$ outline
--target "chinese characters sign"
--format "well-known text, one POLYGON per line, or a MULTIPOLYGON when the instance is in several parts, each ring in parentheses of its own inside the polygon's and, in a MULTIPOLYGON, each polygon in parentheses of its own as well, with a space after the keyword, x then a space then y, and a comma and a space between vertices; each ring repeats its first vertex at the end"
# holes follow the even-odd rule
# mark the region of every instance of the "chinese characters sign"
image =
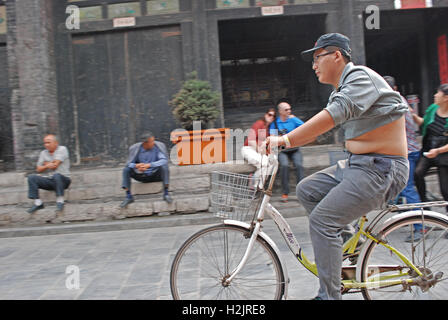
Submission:
POLYGON ((438 37, 437 41, 438 47, 439 71, 440 81, 442 83, 448 83, 448 60, 447 39, 447 35, 443 35, 438 37))

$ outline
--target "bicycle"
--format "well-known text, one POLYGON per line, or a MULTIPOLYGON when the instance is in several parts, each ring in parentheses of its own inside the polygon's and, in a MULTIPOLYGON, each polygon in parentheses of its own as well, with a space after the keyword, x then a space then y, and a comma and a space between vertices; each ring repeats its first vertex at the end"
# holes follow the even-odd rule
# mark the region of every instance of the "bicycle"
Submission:
MULTIPOLYGON (((286 266, 274 241, 261 229, 265 214, 269 215, 277 226, 289 248, 299 262, 314 275, 318 277, 317 266, 307 258, 288 223, 278 210, 269 203, 278 166, 277 159, 271 154, 270 161, 274 166, 266 189, 258 190, 253 187, 256 183, 251 176, 225 172, 211 172, 211 206, 216 215, 224 219, 222 224, 209 227, 197 232, 184 242, 178 251, 173 261, 170 277, 171 292, 174 299, 201 300, 227 299, 250 300, 287 299, 289 279, 286 266)), ((369 222, 365 215, 359 219, 354 233, 343 245, 343 266, 341 272, 341 294, 361 292, 365 299, 409 299, 414 298, 447 299, 448 295, 448 231, 448 220, 445 215, 423 209, 439 206, 447 206, 448 202, 439 201, 425 203, 398 205, 390 205, 380 212, 369 222), (424 232, 422 239, 414 241, 414 224, 422 224, 424 232), (404 241, 411 232, 411 243, 404 241), (391 217, 386 217, 390 213, 396 213, 391 217)))

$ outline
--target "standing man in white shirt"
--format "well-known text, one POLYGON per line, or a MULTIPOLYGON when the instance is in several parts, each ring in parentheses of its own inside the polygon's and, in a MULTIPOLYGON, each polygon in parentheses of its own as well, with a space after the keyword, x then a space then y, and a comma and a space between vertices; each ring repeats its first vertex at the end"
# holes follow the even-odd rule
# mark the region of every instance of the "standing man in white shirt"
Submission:
POLYGON ((39 197, 39 189, 52 190, 56 191, 57 211, 60 212, 64 209, 64 190, 68 188, 71 182, 70 175, 70 163, 68 149, 64 146, 59 146, 58 140, 56 136, 51 134, 45 136, 43 140, 45 149, 40 153, 36 168, 37 174, 32 174, 28 176, 28 197, 34 200, 33 206, 26 211, 30 214, 44 208, 44 205, 39 197))

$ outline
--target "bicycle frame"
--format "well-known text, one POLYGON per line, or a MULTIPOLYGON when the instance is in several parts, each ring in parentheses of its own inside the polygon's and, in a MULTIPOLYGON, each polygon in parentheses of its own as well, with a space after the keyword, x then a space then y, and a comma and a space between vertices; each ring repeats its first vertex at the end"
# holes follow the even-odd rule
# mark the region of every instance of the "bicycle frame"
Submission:
MULTIPOLYGON (((291 229, 288 223, 278 210, 273 206, 269 202, 271 198, 273 184, 279 163, 276 163, 270 181, 268 189, 265 192, 259 208, 256 214, 256 218, 253 222, 251 228, 252 232, 247 249, 242 259, 236 268, 230 274, 226 282, 230 283, 233 279, 244 266, 248 259, 256 239, 261 232, 261 223, 263 222, 265 213, 271 217, 278 228, 291 251, 300 263, 309 271, 318 278, 318 272, 316 264, 307 258, 291 229)), ((399 278, 408 274, 408 272, 401 273, 402 266, 372 266, 372 272, 369 274, 375 274, 375 270, 382 272, 399 270, 400 272, 394 275, 380 276, 366 282, 357 282, 354 275, 355 266, 342 267, 342 275, 346 275, 349 279, 343 279, 342 282, 344 289, 376 288, 407 284, 411 284, 416 280, 412 279, 403 280, 399 278)), ((371 228, 364 229, 367 218, 364 216, 359 219, 357 232, 347 241, 343 244, 343 252, 350 255, 354 254, 361 235, 385 247, 397 256, 402 262, 419 276, 423 276, 422 272, 403 254, 371 233, 371 228)), ((379 215, 393 211, 389 208, 381 212, 379 215)), ((232 224, 232 220, 225 220, 225 223, 232 224)), ((378 222, 375 217, 374 221, 378 222)), ((274 242, 269 238, 272 243, 274 242)))
MULTIPOLYGON (((292 253, 303 266, 314 275, 318 278, 318 273, 316 264, 307 258, 291 229, 288 223, 278 210, 269 203, 270 196, 265 195, 265 207, 263 213, 267 213, 274 221, 292 253)), ((404 284, 401 277, 407 275, 407 272, 384 276, 377 276, 372 280, 365 282, 359 282, 355 280, 355 272, 356 266, 342 266, 342 273, 347 279, 343 279, 342 283, 345 289, 377 288, 404 284)), ((371 234, 365 231, 363 227, 367 220, 364 215, 359 222, 359 229, 343 246, 343 253, 354 254, 361 235, 384 246, 392 252, 407 266, 420 276, 423 275, 417 267, 399 251, 378 239, 371 234)), ((249 256, 256 238, 259 234, 264 215, 263 214, 257 220, 253 229, 250 241, 245 253, 240 263, 227 280, 230 284, 232 280, 244 266, 249 256)), ((372 266, 372 275, 376 269, 381 272, 392 271, 401 271, 402 267, 394 265, 389 266, 372 266)), ((413 278, 404 280, 406 284, 411 284, 414 282, 413 278)), ((224 222, 232 224, 230 219, 224 222)))

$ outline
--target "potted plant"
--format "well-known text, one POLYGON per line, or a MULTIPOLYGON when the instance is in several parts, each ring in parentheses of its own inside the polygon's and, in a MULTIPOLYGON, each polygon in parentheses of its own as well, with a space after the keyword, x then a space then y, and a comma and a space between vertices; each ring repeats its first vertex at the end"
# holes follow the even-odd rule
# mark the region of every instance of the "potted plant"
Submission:
POLYGON ((192 72, 188 76, 181 88, 168 103, 173 109, 173 115, 185 130, 176 130, 171 133, 171 140, 177 147, 178 164, 183 165, 222 162, 226 162, 226 139, 228 136, 229 128, 210 129, 220 114, 219 104, 220 102, 220 96, 219 92, 213 91, 209 82, 198 79, 197 72, 192 72))

